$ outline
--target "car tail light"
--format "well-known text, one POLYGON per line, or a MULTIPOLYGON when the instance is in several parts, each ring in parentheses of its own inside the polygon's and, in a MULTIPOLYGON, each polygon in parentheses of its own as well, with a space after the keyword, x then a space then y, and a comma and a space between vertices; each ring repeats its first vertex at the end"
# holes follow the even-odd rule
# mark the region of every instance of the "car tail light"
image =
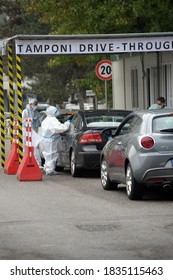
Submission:
POLYGON ((147 149, 151 149, 154 145, 154 139, 153 138, 149 136, 146 136, 141 139, 141 144, 143 148, 147 149))
POLYGON ((166 179, 162 178, 149 178, 147 181, 147 182, 152 183, 162 183, 166 182, 166 179))
POLYGON ((100 134, 101 133, 87 133, 83 135, 80 140, 80 144, 93 144, 100 143, 102 142, 102 138, 100 134))

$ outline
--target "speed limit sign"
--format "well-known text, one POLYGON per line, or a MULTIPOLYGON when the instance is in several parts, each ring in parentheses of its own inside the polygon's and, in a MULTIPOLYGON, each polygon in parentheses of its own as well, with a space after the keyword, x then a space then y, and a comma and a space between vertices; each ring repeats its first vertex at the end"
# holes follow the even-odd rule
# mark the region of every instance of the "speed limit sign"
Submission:
POLYGON ((103 60, 99 62, 96 66, 96 67, 95 71, 98 78, 102 80, 110 80, 112 77, 112 62, 108 60, 103 60))

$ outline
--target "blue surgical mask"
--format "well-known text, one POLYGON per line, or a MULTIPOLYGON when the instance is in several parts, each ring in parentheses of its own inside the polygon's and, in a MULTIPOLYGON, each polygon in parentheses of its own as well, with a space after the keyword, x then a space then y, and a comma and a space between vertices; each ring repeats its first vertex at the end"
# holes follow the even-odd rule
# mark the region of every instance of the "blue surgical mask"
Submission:
POLYGON ((162 105, 157 105, 157 109, 162 109, 162 105))

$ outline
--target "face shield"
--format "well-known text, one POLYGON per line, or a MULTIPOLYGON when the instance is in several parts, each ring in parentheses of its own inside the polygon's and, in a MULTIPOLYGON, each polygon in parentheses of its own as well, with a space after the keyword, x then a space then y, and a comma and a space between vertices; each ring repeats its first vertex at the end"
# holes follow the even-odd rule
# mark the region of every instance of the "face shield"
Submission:
POLYGON ((37 105, 38 103, 37 99, 33 98, 30 98, 28 102, 29 105, 32 110, 36 110, 37 109, 37 105))
POLYGON ((60 111, 58 109, 55 113, 55 116, 56 118, 60 116, 60 111))

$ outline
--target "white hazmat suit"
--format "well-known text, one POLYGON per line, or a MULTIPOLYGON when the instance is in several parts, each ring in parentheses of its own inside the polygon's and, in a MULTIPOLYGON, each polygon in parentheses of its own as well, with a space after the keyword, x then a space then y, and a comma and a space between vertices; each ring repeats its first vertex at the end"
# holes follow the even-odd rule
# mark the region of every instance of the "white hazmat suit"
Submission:
POLYGON ((59 112, 57 108, 53 106, 49 106, 46 110, 47 116, 43 121, 41 125, 42 135, 43 140, 42 145, 43 143, 42 152, 43 156, 45 160, 44 169, 46 175, 58 174, 55 170, 56 162, 58 154, 58 147, 59 133, 63 133, 69 129, 70 124, 69 122, 61 123, 61 122, 57 120, 56 116, 59 112))

